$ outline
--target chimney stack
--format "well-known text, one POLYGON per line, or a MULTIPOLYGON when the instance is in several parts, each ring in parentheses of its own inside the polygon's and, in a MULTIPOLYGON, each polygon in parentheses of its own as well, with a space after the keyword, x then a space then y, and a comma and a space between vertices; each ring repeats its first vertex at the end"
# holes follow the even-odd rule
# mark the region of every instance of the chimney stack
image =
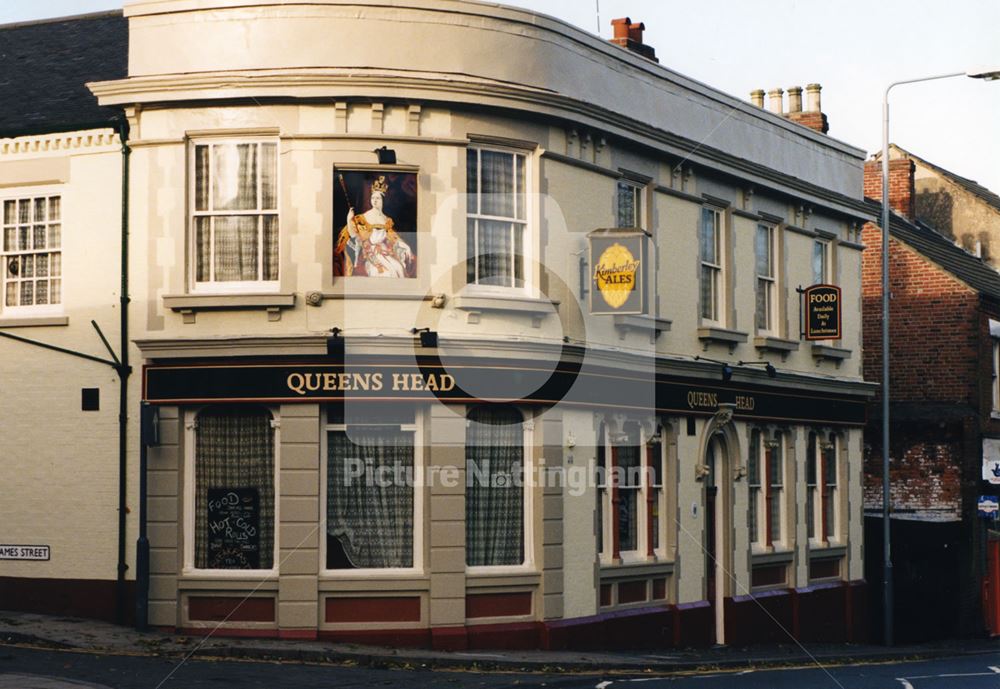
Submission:
MULTIPOLYGON (((768 98, 767 109, 771 112, 783 116, 792 121, 824 134, 828 132, 829 128, 827 116, 821 112, 821 85, 814 83, 805 86, 806 100, 806 107, 803 111, 802 94, 803 88, 799 86, 792 86, 788 88, 788 109, 786 112, 782 101, 783 91, 780 87, 767 91, 768 98)), ((757 107, 764 108, 764 90, 758 89, 750 93, 751 103, 757 107)))
POLYGON ((643 33, 645 29, 644 23, 640 22, 633 23, 629 17, 611 19, 613 31, 613 36, 610 40, 611 43, 627 49, 645 58, 658 62, 653 47, 643 43, 643 33))
MULTIPOLYGON (((913 221, 915 213, 914 163, 906 157, 893 159, 890 154, 889 167, 889 206, 894 212, 913 221)), ((881 203, 882 197, 882 164, 880 159, 874 158, 866 162, 864 170, 864 193, 866 197, 881 203)))

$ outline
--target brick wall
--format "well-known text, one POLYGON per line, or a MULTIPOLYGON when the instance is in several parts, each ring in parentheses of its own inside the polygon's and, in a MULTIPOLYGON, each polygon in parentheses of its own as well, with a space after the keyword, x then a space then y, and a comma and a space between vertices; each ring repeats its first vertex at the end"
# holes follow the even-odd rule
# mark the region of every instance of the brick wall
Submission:
MULTIPOLYGON (((914 184, 914 164, 908 159, 896 159, 889 162, 889 206, 898 213, 910 219, 914 218, 914 203, 915 199, 914 184)), ((864 196, 881 202, 882 194, 882 178, 881 161, 872 161, 866 162, 864 173, 864 196)))
MULTIPOLYGON (((893 513, 899 516, 917 519, 958 520, 961 514, 961 465, 962 451, 961 428, 924 424, 907 426, 893 423, 893 432, 905 437, 893 440, 890 494, 893 513)), ((880 438, 871 438, 874 442, 866 445, 864 461, 864 505, 867 510, 882 509, 882 480, 880 438)))
MULTIPOLYGON (((890 344, 890 386, 892 402, 933 402, 963 404, 976 407, 979 398, 978 371, 980 332, 977 293, 911 249, 894 240, 890 244, 890 344)), ((862 240, 866 247, 862 257, 862 284, 864 349, 863 369, 865 380, 881 381, 882 316, 881 293, 881 231, 877 225, 867 224, 862 233, 862 240)))

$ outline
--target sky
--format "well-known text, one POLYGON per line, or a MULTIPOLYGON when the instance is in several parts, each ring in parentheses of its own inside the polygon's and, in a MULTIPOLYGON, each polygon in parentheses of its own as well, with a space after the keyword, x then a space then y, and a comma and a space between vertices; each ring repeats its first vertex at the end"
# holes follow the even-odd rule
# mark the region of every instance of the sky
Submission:
MULTIPOLYGON (((818 83, 823 86, 822 104, 830 125, 829 135, 871 153, 881 148, 881 104, 885 89, 891 82, 940 74, 1000 68, 1000 2, 993 0, 705 0, 696 2, 673 0, 506 0, 505 4, 520 6, 557 17, 608 39, 611 18, 627 16, 646 25, 645 42, 655 47, 661 65, 746 100, 751 90, 818 83)), ((891 91, 890 140, 920 157, 1000 193, 1000 81, 988 82, 961 77, 897 87, 891 91)), ((37 0, 30 2, 0 1, 0 23, 121 8, 122 0, 37 0)))

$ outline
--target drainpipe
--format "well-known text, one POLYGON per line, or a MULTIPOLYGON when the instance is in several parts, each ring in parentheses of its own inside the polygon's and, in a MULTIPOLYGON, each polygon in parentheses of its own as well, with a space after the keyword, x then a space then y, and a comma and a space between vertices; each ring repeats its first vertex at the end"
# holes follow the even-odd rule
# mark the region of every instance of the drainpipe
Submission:
POLYGON ((127 469, 128 395, 128 382, 131 371, 129 363, 129 341, 128 318, 129 294, 129 166, 128 125, 127 118, 123 117, 117 125, 121 144, 122 167, 121 190, 121 245, 120 324, 120 353, 119 382, 120 386, 119 405, 119 485, 118 508, 118 556, 116 590, 116 619, 119 624, 125 624, 127 607, 126 572, 128 568, 126 562, 127 469))

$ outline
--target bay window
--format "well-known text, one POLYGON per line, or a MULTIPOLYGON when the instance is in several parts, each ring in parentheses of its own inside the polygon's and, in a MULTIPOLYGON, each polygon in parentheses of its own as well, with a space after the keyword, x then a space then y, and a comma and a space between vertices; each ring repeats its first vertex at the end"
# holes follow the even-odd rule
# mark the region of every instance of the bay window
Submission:
POLYGON ((197 142, 193 148, 192 196, 193 204, 191 218, 193 237, 193 282, 196 289, 231 291, 277 287, 279 262, 277 143, 268 141, 238 142, 197 142))
POLYGON ((468 148, 467 156, 467 283, 476 285, 511 288, 523 288, 525 279, 525 251, 527 216, 525 187, 526 183, 525 154, 485 148, 468 148))

